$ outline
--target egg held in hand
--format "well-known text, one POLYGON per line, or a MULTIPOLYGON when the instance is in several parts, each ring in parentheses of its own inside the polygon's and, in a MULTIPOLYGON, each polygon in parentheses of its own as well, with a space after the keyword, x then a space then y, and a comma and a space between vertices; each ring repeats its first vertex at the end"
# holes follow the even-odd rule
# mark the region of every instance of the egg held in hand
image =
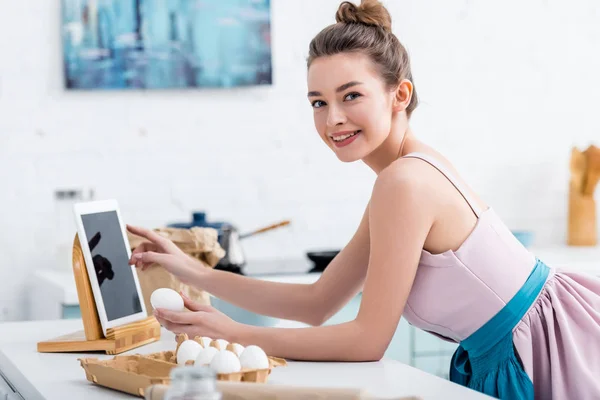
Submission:
POLYGON ((213 358, 210 364, 210 368, 217 374, 225 374, 238 372, 241 370, 241 366, 239 358, 232 352, 228 350, 220 350, 213 358))
POLYGON ((268 358, 265 352, 259 347, 255 345, 250 345, 245 348, 242 352, 239 358, 242 368, 247 369, 267 369, 270 367, 268 358))
POLYGON ((194 362, 197 358, 199 353, 202 349, 202 346, 194 340, 185 340, 178 348, 176 357, 178 365, 183 366, 189 361, 193 361, 194 362))
POLYGON ((183 299, 179 293, 172 289, 168 288, 159 288, 154 291, 151 295, 150 300, 151 304, 154 309, 159 309, 157 308, 165 309, 173 311, 184 311, 185 308, 183 299))

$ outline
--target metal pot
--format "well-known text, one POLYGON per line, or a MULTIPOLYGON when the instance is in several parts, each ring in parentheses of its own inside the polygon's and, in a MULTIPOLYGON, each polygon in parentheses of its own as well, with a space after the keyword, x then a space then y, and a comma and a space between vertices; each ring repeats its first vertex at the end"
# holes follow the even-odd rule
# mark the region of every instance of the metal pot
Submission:
POLYGON ((242 274, 242 268, 246 265, 246 260, 241 241, 246 238, 290 224, 290 221, 286 220, 281 222, 267 226, 245 234, 240 235, 235 227, 231 225, 228 225, 221 227, 219 238, 219 243, 226 253, 224 257, 219 262, 215 268, 218 269, 225 270, 242 274))

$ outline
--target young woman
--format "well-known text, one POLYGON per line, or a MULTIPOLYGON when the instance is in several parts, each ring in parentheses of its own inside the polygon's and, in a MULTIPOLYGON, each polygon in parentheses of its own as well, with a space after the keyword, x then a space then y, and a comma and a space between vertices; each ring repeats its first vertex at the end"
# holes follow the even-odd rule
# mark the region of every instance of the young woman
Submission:
POLYGON ((495 213, 466 184, 443 156, 416 138, 408 123, 417 103, 408 54, 391 30, 391 17, 380 2, 365 0, 358 6, 344 1, 337 10, 336 23, 323 29, 310 43, 308 66, 308 100, 313 108, 316 129, 323 141, 343 163, 361 160, 377 174, 369 204, 354 236, 313 285, 267 282, 221 271, 202 268, 170 242, 148 229, 129 227, 130 232, 145 237, 149 241, 135 250, 130 262, 143 269, 158 263, 184 282, 255 313, 304 322, 314 326, 294 329, 247 326, 236 322, 212 308, 186 300, 187 313, 158 310, 154 313, 163 326, 176 333, 182 332, 260 346, 269 354, 296 360, 368 361, 382 358, 402 315, 412 324, 445 339, 460 343, 450 366, 451 380, 488 394, 505 399, 600 399, 600 281, 584 275, 559 273, 538 260, 519 243, 495 213), (352 299, 362 289, 362 300, 357 318, 349 322, 330 326, 319 326, 352 299))

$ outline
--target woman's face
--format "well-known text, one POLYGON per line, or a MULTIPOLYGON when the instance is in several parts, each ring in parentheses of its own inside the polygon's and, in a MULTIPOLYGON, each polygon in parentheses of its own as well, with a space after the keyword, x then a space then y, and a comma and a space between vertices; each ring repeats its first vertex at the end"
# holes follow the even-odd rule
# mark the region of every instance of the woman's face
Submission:
POLYGON ((331 56, 319 57, 312 62, 308 71, 308 98, 313 108, 315 126, 322 139, 334 152, 341 161, 350 162, 363 159, 380 146, 390 134, 395 92, 387 89, 375 66, 367 56, 360 53, 341 53, 331 56))

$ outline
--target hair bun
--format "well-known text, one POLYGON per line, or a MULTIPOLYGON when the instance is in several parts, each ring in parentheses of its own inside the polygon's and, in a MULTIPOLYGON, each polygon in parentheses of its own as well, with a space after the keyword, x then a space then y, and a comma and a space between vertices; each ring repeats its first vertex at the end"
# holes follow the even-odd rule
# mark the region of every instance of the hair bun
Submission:
POLYGON ((387 32, 391 32, 391 17, 388 11, 379 0, 361 0, 361 4, 358 6, 348 1, 341 2, 336 14, 336 21, 342 23, 358 23, 370 26, 380 27, 387 32))

